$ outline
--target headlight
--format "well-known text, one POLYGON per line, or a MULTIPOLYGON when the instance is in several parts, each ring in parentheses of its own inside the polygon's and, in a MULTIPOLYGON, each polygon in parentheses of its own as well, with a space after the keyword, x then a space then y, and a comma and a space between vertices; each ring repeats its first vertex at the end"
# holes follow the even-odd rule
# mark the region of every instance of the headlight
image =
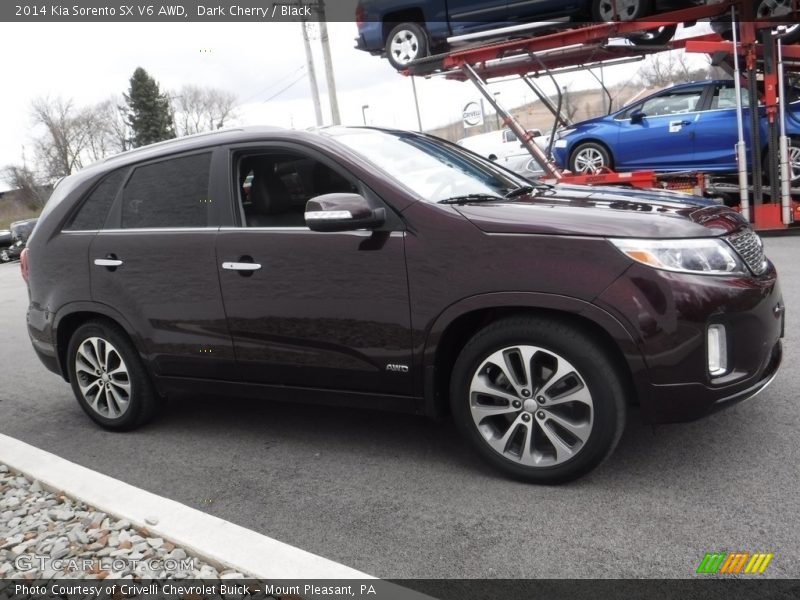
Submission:
POLYGON ((747 274, 747 269, 734 250, 724 241, 711 238, 701 238, 699 239, 652 240, 626 239, 609 239, 617 248, 633 260, 655 268, 678 272, 718 275, 735 274, 747 274))

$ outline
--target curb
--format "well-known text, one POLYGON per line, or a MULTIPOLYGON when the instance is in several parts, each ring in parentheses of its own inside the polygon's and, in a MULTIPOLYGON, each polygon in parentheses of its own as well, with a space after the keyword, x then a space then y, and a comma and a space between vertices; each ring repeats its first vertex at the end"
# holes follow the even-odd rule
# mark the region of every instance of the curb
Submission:
POLYGON ((369 575, 179 503, 135 487, 77 464, 0 433, 0 461, 54 491, 61 491, 73 498, 119 519, 127 519, 134 525, 172 542, 212 564, 220 564, 259 579, 375 579, 369 575))

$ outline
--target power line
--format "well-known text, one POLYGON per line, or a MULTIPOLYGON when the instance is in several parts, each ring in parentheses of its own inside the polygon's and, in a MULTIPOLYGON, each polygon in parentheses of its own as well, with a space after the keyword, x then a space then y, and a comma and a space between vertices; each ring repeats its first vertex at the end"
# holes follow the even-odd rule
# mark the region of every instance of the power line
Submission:
POLYGON ((266 103, 274 99, 282 94, 307 77, 307 74, 304 73, 298 78, 294 81, 279 91, 262 102, 266 103))
POLYGON ((299 72, 305 69, 307 67, 304 65, 300 65, 297 69, 272 82, 272 83, 258 91, 239 103, 238 106, 241 106, 245 104, 277 86, 289 78, 295 76, 299 72))

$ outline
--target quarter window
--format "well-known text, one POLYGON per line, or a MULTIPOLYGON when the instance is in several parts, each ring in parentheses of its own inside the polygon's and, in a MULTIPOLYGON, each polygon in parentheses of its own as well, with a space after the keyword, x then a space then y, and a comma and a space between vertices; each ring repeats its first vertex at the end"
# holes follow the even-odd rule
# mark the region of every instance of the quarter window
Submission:
POLYGON ((162 161, 137 168, 123 191, 121 223, 123 228, 167 228, 204 227, 208 224, 209 190, 209 176, 211 153, 205 153, 162 161))
POLYGON ((127 169, 120 169, 106 176, 94 189, 85 200, 66 228, 66 230, 78 231, 87 230, 97 230, 102 228, 106 220, 108 213, 127 174, 127 169))

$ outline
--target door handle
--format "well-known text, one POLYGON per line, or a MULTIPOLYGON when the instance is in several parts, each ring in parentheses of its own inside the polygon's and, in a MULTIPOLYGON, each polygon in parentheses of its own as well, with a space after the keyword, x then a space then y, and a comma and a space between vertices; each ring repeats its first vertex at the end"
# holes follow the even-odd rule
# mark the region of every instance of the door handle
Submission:
POLYGON ((115 272, 118 268, 124 264, 122 260, 118 259, 116 255, 112 253, 108 253, 105 258, 99 258, 94 260, 94 264, 97 266, 106 268, 110 272, 115 272))
POLYGON ((238 262, 224 262, 221 267, 225 270, 237 271, 242 272, 253 272, 261 269, 262 268, 261 264, 256 263, 238 262))
POLYGON ((95 259, 93 263, 97 266, 106 267, 118 267, 124 264, 122 260, 114 259, 95 259))

